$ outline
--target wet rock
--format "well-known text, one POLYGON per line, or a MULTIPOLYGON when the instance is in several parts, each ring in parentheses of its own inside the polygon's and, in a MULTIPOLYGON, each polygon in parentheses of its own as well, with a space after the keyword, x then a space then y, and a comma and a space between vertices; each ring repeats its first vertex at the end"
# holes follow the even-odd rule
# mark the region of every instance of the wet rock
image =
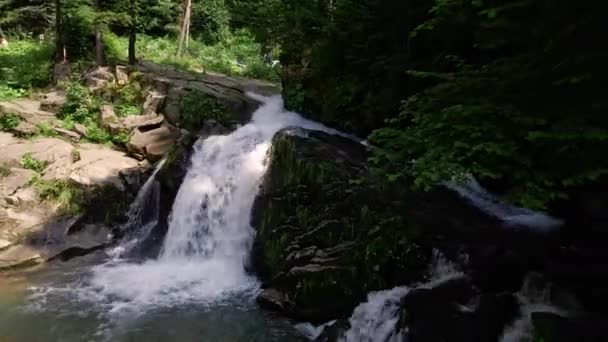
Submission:
POLYGON ((584 316, 580 317, 567 317, 557 314, 549 312, 532 312, 531 317, 532 323, 534 327, 534 335, 538 340, 546 342, 568 342, 572 341, 591 342, 595 342, 606 341, 606 336, 604 328, 608 322, 608 320, 604 318, 584 316))
POLYGON ((340 319, 324 327, 322 333, 313 341, 318 342, 338 342, 345 334, 350 328, 350 323, 346 320, 340 319))
POLYGON ((202 138, 206 138, 210 136, 217 135, 223 135, 229 133, 229 130, 224 126, 216 121, 217 120, 209 119, 211 120, 206 120, 201 129, 198 133, 197 135, 202 138))
POLYGON ((324 322, 348 315, 366 296, 369 291, 393 286, 417 279, 425 271, 428 254, 410 238, 408 224, 398 219, 384 226, 381 218, 391 205, 391 198, 374 191, 367 174, 365 147, 352 140, 319 132, 300 130, 284 130, 275 136, 270 157, 270 165, 252 211, 252 225, 258 229, 253 253, 256 269, 268 286, 285 294, 295 305, 282 312, 294 318, 315 322, 324 322), (393 259, 381 258, 383 254, 367 251, 381 251, 393 254, 393 259))
POLYGON ((478 301, 478 306, 475 312, 476 331, 475 333, 479 341, 497 341, 506 327, 513 323, 516 318, 520 316, 519 302, 513 294, 509 293, 502 293, 500 294, 485 294, 480 297, 478 301))
POLYGON ((180 116, 181 108, 181 100, 188 92, 184 88, 180 87, 172 87, 169 91, 165 102, 165 106, 163 111, 164 115, 168 122, 174 125, 178 125, 180 116))
POLYGON ((289 309, 293 304, 289 300, 285 294, 275 289, 269 288, 271 289, 264 289, 256 298, 257 303, 262 307, 269 310, 278 311, 284 311, 289 309))

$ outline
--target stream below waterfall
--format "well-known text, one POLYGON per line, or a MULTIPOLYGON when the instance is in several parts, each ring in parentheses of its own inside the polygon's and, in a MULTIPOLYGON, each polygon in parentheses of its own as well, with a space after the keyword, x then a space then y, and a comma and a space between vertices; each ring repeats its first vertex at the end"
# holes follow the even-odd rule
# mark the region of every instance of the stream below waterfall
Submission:
POLYGON ((145 241, 158 219, 158 190, 154 186, 154 176, 144 185, 131 209, 127 237, 112 250, 97 253, 65 263, 51 263, 36 271, 0 278, 0 341, 215 341, 298 341, 306 338, 294 328, 294 323, 256 308, 255 299, 259 286, 257 278, 247 270, 248 260, 255 233, 249 222, 251 209, 266 167, 267 156, 274 134, 285 127, 297 127, 336 132, 293 113, 284 111, 281 97, 266 98, 252 94, 264 104, 253 114, 252 121, 228 135, 213 136, 195 143, 187 173, 174 201, 168 223, 168 230, 157 257, 137 255, 137 246, 145 241))

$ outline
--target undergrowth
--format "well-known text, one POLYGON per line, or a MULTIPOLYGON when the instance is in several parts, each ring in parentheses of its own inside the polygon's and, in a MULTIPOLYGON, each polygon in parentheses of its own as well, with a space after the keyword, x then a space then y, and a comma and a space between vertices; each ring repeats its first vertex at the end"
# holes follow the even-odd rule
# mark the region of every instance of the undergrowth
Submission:
POLYGON ((56 179, 52 180, 45 180, 36 175, 29 183, 34 186, 42 200, 51 202, 56 204, 60 209, 66 213, 75 214, 82 212, 84 200, 84 191, 73 184, 66 180, 60 180, 56 179))
MULTIPOLYGON (((236 32, 225 34, 220 42, 213 44, 207 44, 195 39, 191 40, 188 48, 182 56, 177 56, 177 43, 175 37, 154 37, 138 34, 137 53, 138 58, 172 66, 185 70, 199 72, 213 71, 223 73, 227 75, 238 76, 275 81, 280 81, 280 65, 265 62, 262 56, 260 44, 256 42, 252 34, 245 30, 237 30, 236 32)), ((115 35, 107 32, 104 37, 109 55, 118 60, 127 60, 128 38, 115 35)))
POLYGON ((24 40, 12 40, 7 47, 0 49, 0 100, 5 100, 24 96, 28 94, 32 88, 43 87, 49 83, 51 76, 52 62, 52 58, 54 51, 53 43, 49 41, 42 42, 31 39, 24 40))
POLYGON ((47 166, 49 164, 45 161, 42 161, 37 159, 33 157, 31 153, 27 153, 22 156, 20 163, 23 168, 31 170, 39 173, 43 171, 47 166))

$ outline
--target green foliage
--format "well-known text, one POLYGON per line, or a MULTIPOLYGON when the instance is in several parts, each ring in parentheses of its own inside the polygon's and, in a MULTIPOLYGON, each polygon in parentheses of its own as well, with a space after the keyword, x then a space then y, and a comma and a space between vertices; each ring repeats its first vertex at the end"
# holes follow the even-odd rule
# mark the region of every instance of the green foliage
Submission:
POLYGON ((14 35, 21 36, 41 34, 49 27, 52 21, 52 2, 45 0, 4 0, 0 2, 0 25, 3 29, 8 30, 14 35))
POLYGON ((39 177, 36 177, 29 182, 37 189, 39 195, 42 200, 49 201, 57 204, 60 209, 66 213, 75 214, 79 213, 83 210, 84 198, 84 192, 75 185, 66 180, 49 180, 51 181, 44 180, 39 177))
POLYGON ((35 171, 36 172, 42 172, 46 167, 48 163, 44 161, 39 160, 33 157, 31 153, 27 153, 22 156, 22 157, 20 161, 20 164, 23 168, 35 171))
POLYGON ((12 173, 10 165, 6 163, 2 163, 1 165, 0 163, 0 178, 4 178, 10 176, 12 173))
POLYGON ((12 130, 18 126, 20 121, 21 120, 19 116, 14 114, 3 114, 1 115, 0 116, 0 130, 4 131, 8 131, 12 130))
POLYGON ((607 108, 608 104, 600 90, 607 73, 595 67, 601 63, 596 56, 605 52, 591 41, 578 38, 589 34, 600 25, 601 19, 593 14, 592 6, 579 6, 560 4, 547 4, 542 10, 527 1, 505 1, 502 7, 478 1, 466 2, 438 0, 431 12, 433 16, 419 26, 412 34, 417 39, 451 38, 447 32, 463 26, 478 33, 471 45, 452 47, 456 55, 445 54, 445 58, 438 60, 450 68, 450 72, 408 72, 411 77, 428 79, 430 74, 435 85, 420 93, 410 97, 404 102, 401 115, 387 122, 388 127, 375 131, 370 140, 378 146, 371 161, 389 177, 413 177, 416 187, 428 189, 445 180, 462 179, 465 174, 472 174, 483 181, 502 184, 505 198, 523 206, 540 209, 567 197, 573 188, 596 181, 608 173, 608 164, 602 156, 608 145, 608 123, 601 108, 607 108), (466 63, 465 55, 459 51, 465 48, 476 56, 488 56, 485 60, 466 63), (570 22, 586 22, 563 29, 563 21, 554 17, 558 12, 570 22), (538 14, 522 18, 521 12, 538 14), (548 37, 560 36, 554 42, 548 37))
POLYGON ((36 41, 29 39, 23 40, 11 40, 7 48, 0 48, 0 99, 7 99, 24 96, 32 87, 45 87, 50 81, 52 61, 54 50, 53 45, 47 41, 36 41))
POLYGON ((229 118, 226 108, 215 99, 199 91, 194 90, 190 92, 182 98, 180 116, 179 120, 185 129, 196 129, 201 127, 206 120, 212 119, 224 125, 228 124, 229 118))
POLYGON ((143 91, 138 81, 132 81, 123 86, 118 86, 113 90, 114 104, 116 110, 116 114, 120 117, 122 117, 141 114, 141 106, 143 102, 143 98, 142 97, 143 91))
POLYGON ((57 114, 57 117, 63 120, 78 123, 84 123, 88 120, 94 118, 96 113, 97 107, 89 93, 88 89, 78 82, 78 80, 73 80, 68 83, 66 93, 66 102, 57 114))
POLYGON ((37 130, 37 135, 48 137, 54 137, 58 135, 57 133, 49 123, 45 122, 41 122, 36 126, 37 130))

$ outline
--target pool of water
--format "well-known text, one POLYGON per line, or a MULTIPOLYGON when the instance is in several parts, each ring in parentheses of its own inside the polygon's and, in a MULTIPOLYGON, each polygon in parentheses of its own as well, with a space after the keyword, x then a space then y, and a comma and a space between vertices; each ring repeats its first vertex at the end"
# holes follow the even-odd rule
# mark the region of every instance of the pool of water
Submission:
POLYGON ((14 274, 0 274, 0 342, 19 342, 126 341, 303 341, 307 340, 293 327, 295 323, 258 308, 254 300, 254 291, 232 294, 214 302, 180 302, 173 305, 151 306, 143 307, 139 304, 131 307, 129 301, 123 301, 119 307, 115 303, 121 299, 98 295, 95 290, 87 287, 93 266, 103 264, 106 258, 102 252, 65 263, 61 262, 50 263, 36 270, 14 274))

